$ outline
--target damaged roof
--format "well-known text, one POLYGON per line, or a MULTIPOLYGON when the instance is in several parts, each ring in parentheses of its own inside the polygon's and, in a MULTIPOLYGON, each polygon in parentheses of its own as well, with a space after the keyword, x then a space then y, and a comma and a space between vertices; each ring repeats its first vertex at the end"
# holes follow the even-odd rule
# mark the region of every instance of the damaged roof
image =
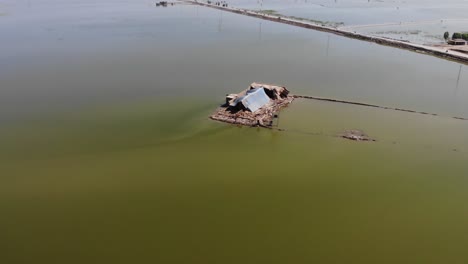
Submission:
POLYGON ((258 88, 247 91, 247 94, 242 101, 243 105, 252 112, 256 111, 260 108, 268 103, 269 103, 270 99, 265 92, 263 88, 258 88))
POLYGON ((237 98, 229 105, 232 106, 236 106, 239 102, 240 104, 241 102, 244 107, 252 112, 254 112, 265 105, 270 102, 270 98, 268 96, 265 92, 263 87, 259 88, 252 89, 247 91, 246 95, 237 98))

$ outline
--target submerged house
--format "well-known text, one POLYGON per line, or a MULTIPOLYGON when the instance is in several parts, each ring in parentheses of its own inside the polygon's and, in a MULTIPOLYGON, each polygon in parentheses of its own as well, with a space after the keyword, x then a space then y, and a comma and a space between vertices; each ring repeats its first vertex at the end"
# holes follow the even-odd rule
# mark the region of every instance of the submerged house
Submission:
POLYGON ((448 39, 448 44, 453 45, 467 45, 467 41, 463 39, 450 39, 449 41, 448 39))
POLYGON ((268 104, 273 100, 284 98, 288 97, 289 91, 284 87, 270 85, 253 83, 249 89, 239 94, 230 94, 226 96, 226 103, 231 111, 247 110, 251 112, 255 112, 264 106, 268 104))
POLYGON ((252 83, 249 88, 237 94, 230 94, 226 96, 225 104, 221 105, 210 117, 211 119, 229 123, 250 126, 263 126, 272 127, 273 119, 277 114, 281 108, 285 107, 293 101, 294 97, 289 96, 289 91, 284 87, 266 84, 252 83))

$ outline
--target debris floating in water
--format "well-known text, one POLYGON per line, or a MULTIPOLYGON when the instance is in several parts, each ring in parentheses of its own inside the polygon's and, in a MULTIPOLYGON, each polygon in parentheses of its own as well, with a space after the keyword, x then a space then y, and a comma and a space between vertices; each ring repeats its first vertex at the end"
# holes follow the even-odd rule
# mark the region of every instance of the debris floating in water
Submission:
POLYGON ((170 5, 170 6, 174 6, 176 4, 180 4, 184 2, 173 2, 163 1, 159 1, 161 2, 156 2, 155 5, 157 7, 166 7, 170 5))
POLYGON ((370 138, 367 134, 362 131, 358 130, 347 130, 342 133, 339 136, 346 139, 357 141, 377 141, 374 139, 370 138))
POLYGON ((214 114, 210 116, 211 119, 223 122, 248 126, 273 127, 273 120, 282 108, 287 106, 294 100, 294 96, 289 96, 289 91, 284 87, 273 85, 258 83, 252 83, 249 88, 238 94, 230 94, 226 96, 226 102, 217 109, 214 114))

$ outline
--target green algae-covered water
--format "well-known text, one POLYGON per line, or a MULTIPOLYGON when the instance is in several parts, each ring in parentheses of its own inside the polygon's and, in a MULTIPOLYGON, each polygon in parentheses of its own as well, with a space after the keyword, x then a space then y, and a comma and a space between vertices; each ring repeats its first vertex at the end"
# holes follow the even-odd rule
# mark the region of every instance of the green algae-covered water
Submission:
POLYGON ((467 262, 468 176, 468 122, 449 118, 455 116, 468 117, 465 66, 456 85, 460 64, 398 50, 263 21, 253 19, 192 6, 178 6, 161 9, 144 2, 109 1, 98 4, 77 1, 64 4, 43 1, 29 6, 9 3, 2 6, 9 15, 1 17, 0 29, 6 39, 0 62, 0 210, 0 255, 3 263, 461 263, 467 262), (228 93, 243 89, 255 80, 286 85, 294 93, 338 98, 439 113, 439 117, 298 99, 280 115, 280 125, 286 132, 232 126, 212 121, 207 118, 228 93), (361 129, 378 140, 371 143, 352 142, 333 136, 346 129, 361 129))

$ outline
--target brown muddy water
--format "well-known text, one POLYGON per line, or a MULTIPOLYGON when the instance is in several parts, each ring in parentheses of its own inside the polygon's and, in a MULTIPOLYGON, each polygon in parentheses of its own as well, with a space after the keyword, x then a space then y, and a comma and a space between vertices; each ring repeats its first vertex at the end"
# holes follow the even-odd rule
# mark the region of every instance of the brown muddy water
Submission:
POLYGON ((0 7, 0 31, 3 43, 0 53, 0 255, 4 263, 467 263, 468 234, 468 163, 468 122, 445 118, 452 116, 468 117, 468 70, 463 66, 457 86, 459 64, 405 51, 194 6, 154 7, 150 1, 58 1, 36 1, 4 1, 0 7), (253 81, 283 84, 296 94, 320 96, 439 113, 438 117, 298 99, 280 115, 280 126, 289 132, 237 127, 211 121, 207 117, 222 101, 225 93, 240 91, 253 81), (346 129, 361 129, 379 141, 371 143, 356 143, 333 136, 346 129))

